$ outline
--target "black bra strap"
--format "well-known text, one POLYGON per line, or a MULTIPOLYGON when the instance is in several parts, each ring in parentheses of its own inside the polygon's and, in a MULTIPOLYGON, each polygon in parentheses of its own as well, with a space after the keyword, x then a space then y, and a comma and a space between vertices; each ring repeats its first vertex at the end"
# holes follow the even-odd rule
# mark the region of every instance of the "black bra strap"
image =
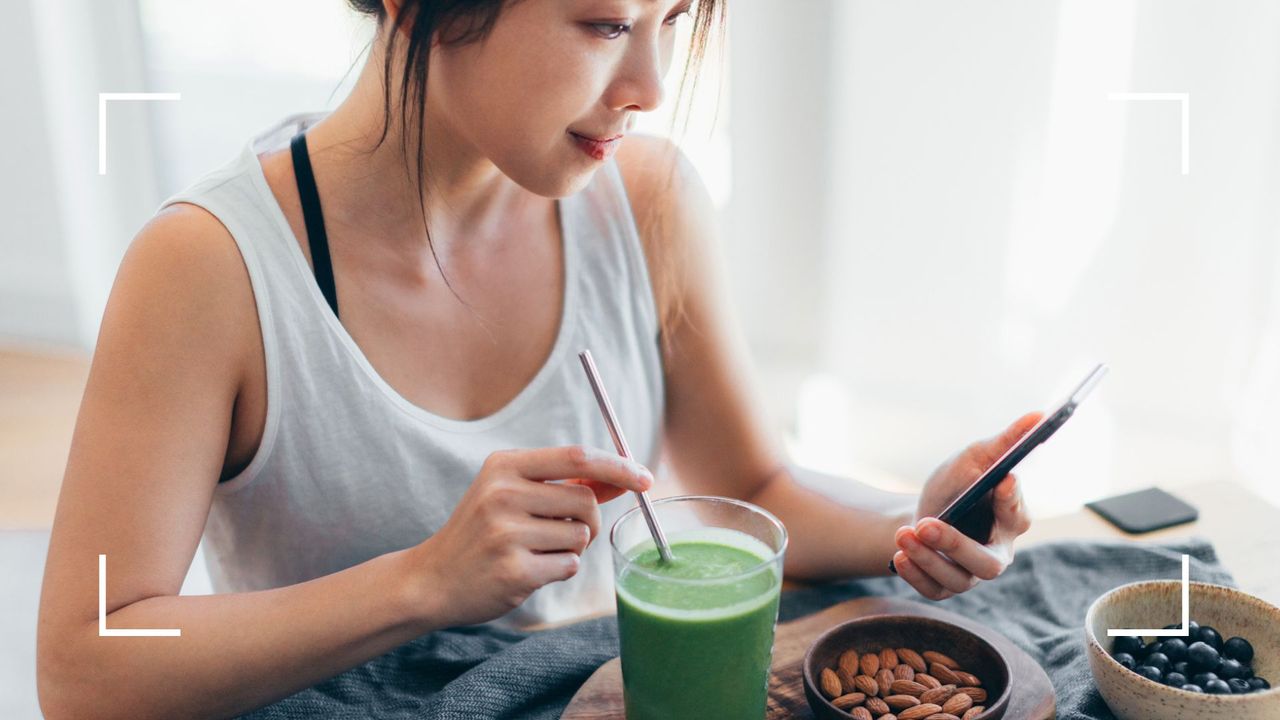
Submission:
POLYGON ((337 297, 332 265, 320 202, 308 154, 304 132, 300 132, 291 140, 291 149, 296 180, 301 202, 315 278, 323 295, 336 316, 338 312, 337 297))

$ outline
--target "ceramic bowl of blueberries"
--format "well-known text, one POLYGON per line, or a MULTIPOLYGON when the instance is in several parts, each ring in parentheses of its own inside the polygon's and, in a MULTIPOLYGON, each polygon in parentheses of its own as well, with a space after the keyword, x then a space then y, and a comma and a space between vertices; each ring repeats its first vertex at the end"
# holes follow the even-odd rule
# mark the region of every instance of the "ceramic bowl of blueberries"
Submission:
POLYGON ((1221 717, 1236 720, 1274 720, 1280 717, 1280 689, 1272 689, 1271 680, 1280 679, 1280 608, 1239 590, 1205 583, 1189 583, 1189 621, 1187 637, 1108 637, 1108 629, 1145 628, 1181 629, 1181 581, 1152 581, 1127 584, 1102 595, 1089 609, 1085 623, 1085 641, 1094 682, 1110 709, 1120 720, 1198 720, 1221 717))

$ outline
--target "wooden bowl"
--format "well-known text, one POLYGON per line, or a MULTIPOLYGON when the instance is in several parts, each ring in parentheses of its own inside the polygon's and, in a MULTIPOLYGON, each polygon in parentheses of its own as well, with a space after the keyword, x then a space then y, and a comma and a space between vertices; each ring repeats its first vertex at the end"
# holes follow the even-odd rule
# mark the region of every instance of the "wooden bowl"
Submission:
POLYGON ((848 720, 852 715, 835 707, 819 689, 819 679, 823 667, 836 667, 839 656, 852 647, 861 653, 878 652, 883 648, 910 648, 918 651, 933 650, 953 658, 964 670, 977 676, 988 694, 984 712, 977 717, 981 720, 996 720, 1004 715, 1010 699, 1010 669, 1008 661, 999 650, 982 638, 959 626, 931 618, 903 615, 877 615, 860 618, 836 625, 817 638, 807 651, 802 664, 804 689, 809 704, 817 720, 848 720))
MULTIPOLYGON (((1113 589, 1096 600, 1088 611, 1085 622, 1085 639, 1090 667, 1096 685, 1107 704, 1120 720, 1198 720, 1206 718, 1230 718, 1234 720, 1274 720, 1280 717, 1280 688, 1242 695, 1215 695, 1191 693, 1155 682, 1126 669, 1113 659, 1108 652, 1114 639, 1107 635, 1107 629, 1161 627, 1181 620, 1181 581, 1149 581, 1133 583, 1113 589)), ((1253 665, 1256 674, 1274 682, 1280 679, 1280 609, 1244 592, 1223 586, 1192 582, 1189 586, 1190 619, 1218 630, 1225 639, 1239 635, 1249 640, 1256 650, 1253 665)))

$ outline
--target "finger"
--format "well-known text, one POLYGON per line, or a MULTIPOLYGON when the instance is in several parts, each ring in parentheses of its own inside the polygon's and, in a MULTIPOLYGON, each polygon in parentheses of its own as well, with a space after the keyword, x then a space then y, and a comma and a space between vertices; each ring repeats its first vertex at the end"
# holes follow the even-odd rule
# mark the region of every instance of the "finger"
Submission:
POLYGON ((966 536, 953 526, 932 518, 925 518, 916 525, 916 536, 930 549, 942 554, 955 566, 965 573, 984 580, 989 580, 999 576, 1007 565, 1007 559, 1002 552, 1003 544, 993 547, 984 545, 966 536))
POLYGON ((638 463, 610 452, 587 446, 568 446, 509 451, 494 454, 504 463, 523 477, 533 480, 580 479, 618 487, 624 490, 641 491, 649 489, 653 483, 653 477, 649 470, 638 463))
POLYGON ((1030 528, 1031 522, 1023 501, 1020 484, 1014 474, 1010 474, 993 490, 993 504, 995 515, 995 533, 1001 533, 1011 537, 1015 537, 1024 533, 1030 528))
POLYGON ((584 523, 574 520, 534 518, 522 524, 520 533, 521 543, 530 550, 545 552, 567 551, 581 554, 590 543, 590 528, 584 523))
MULTIPOLYGON (((603 504, 608 502, 631 491, 623 488, 589 479, 581 478, 569 478, 564 481, 563 485, 583 486, 592 492, 596 503, 603 504)), ((548 481, 553 483, 558 481, 548 481)))
POLYGON ((924 597, 935 600, 941 600, 952 596, 954 594, 944 588, 915 565, 905 553, 900 550, 895 553, 894 563, 899 575, 924 597))
POLYGON ((531 552, 525 561, 529 569, 529 573, 533 578, 546 579, 538 581, 539 587, 548 583, 569 579, 577 573, 581 562, 579 554, 572 552, 531 552))
POLYGON ((955 593, 962 593, 972 588, 976 581, 974 576, 923 543, 912 527, 903 527, 898 530, 895 537, 898 547, 907 554, 912 563, 943 587, 955 593))
POLYGON ((524 508, 531 516, 553 519, 571 519, 584 523, 590 528, 592 541, 598 535, 602 521, 597 500, 591 489, 582 485, 550 483, 531 483, 528 496, 524 501, 524 508))
POLYGON ((1044 414, 1038 411, 1034 411, 1025 414, 1016 420, 1002 432, 984 442, 977 443, 981 456, 979 459, 984 468, 997 460, 1043 419, 1044 414))

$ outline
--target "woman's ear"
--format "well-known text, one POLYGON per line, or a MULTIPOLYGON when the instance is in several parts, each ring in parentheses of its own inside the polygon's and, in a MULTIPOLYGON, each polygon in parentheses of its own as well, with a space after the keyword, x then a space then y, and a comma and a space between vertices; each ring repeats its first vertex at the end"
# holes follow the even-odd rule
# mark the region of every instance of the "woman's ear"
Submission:
MULTIPOLYGON (((383 0, 384 11, 387 17, 390 21, 392 27, 396 27, 400 19, 400 15, 403 4, 403 0, 383 0)), ((398 28, 405 38, 408 38, 410 29, 407 24, 398 28)))

